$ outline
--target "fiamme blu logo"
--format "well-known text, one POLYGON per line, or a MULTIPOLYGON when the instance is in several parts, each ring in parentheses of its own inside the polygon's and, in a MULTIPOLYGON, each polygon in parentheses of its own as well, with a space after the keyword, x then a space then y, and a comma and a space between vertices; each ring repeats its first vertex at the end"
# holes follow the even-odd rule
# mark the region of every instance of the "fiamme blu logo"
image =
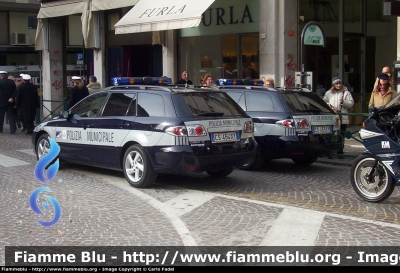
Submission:
MULTIPOLYGON (((60 151, 60 147, 53 139, 49 137, 50 147, 49 152, 40 158, 36 165, 34 173, 37 180, 42 183, 46 184, 52 180, 58 172, 59 168, 59 159, 56 158, 60 151)), ((48 202, 50 202, 54 211, 53 218, 49 221, 44 221, 37 218, 35 220, 41 225, 46 227, 50 227, 58 222, 61 216, 61 209, 59 204, 57 200, 51 196, 47 195, 43 196, 48 200, 41 203, 43 209, 50 212, 51 207, 50 207, 48 202)), ((33 191, 29 199, 30 208, 37 214, 42 216, 46 214, 39 208, 38 203, 40 203, 39 198, 40 193, 45 192, 53 192, 47 187, 41 187, 33 191)))

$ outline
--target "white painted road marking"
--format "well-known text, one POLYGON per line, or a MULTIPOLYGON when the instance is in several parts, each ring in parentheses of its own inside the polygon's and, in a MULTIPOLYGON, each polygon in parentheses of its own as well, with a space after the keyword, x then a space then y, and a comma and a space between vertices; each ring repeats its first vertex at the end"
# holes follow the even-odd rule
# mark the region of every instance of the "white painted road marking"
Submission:
POLYGON ((325 215, 321 213, 314 211, 297 208, 289 207, 283 210, 260 244, 260 246, 314 246, 317 237, 325 215))
POLYGON ((31 163, 23 161, 11 157, 5 156, 7 155, 0 154, 0 165, 4 167, 10 167, 26 165, 30 165, 31 163))

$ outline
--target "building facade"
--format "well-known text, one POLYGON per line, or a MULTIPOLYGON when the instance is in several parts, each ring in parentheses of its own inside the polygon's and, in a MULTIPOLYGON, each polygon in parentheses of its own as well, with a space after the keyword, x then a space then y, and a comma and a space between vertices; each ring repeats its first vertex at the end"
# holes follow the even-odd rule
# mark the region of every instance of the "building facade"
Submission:
MULTIPOLYGON (((8 23, 9 33, 2 38, 0 33, 0 47, 14 49, 4 54, 4 63, 0 54, 0 69, 3 63, 9 66, 26 66, 27 70, 32 69, 33 77, 37 77, 43 91, 43 99, 58 101, 68 96, 69 79, 74 75, 88 76, 95 75, 103 86, 109 86, 111 78, 117 76, 169 76, 176 82, 182 70, 187 70, 192 81, 197 84, 202 74, 210 73, 216 78, 274 78, 276 85, 295 86, 301 82, 299 77, 302 67, 307 73, 307 81, 314 92, 318 85, 330 88, 332 76, 341 76, 352 92, 361 113, 376 78, 383 66, 390 66, 398 59, 397 16, 384 15, 384 3, 380 0, 334 0, 320 1, 298 0, 205 0, 200 3, 192 0, 151 1, 127 0, 112 1, 98 0, 43 0, 38 3, 15 3, 15 5, 34 5, 33 9, 24 11, 12 10, 4 11, 3 20, 8 23), (310 22, 318 22, 326 37, 326 46, 301 45, 303 27, 310 22), (11 45, 12 33, 27 33, 30 38, 32 45, 11 45), (25 52, 21 54, 20 48, 24 48, 25 52)), ((49 102, 46 108, 51 109, 56 107, 54 103, 49 102)))

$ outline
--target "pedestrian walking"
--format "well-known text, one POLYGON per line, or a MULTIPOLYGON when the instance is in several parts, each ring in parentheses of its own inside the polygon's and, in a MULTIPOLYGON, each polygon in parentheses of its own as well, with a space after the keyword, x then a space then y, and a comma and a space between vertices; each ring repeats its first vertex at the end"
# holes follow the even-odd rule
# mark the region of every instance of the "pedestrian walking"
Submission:
POLYGON ((369 107, 374 106, 372 107, 378 108, 385 105, 393 99, 397 94, 393 89, 390 83, 389 82, 389 77, 387 74, 381 73, 383 74, 378 75, 378 83, 372 91, 369 103, 369 107))
POLYGON ((67 109, 69 109, 73 106, 78 102, 90 94, 87 87, 83 85, 82 80, 83 79, 79 76, 73 76, 72 78, 74 87, 70 89, 70 96, 68 104, 67 109))
POLYGON ((22 120, 24 124, 24 128, 26 128, 26 135, 30 135, 33 134, 34 125, 34 121, 36 116, 36 111, 40 106, 40 102, 36 86, 30 82, 31 76, 27 74, 22 75, 23 82, 19 85, 17 95, 17 107, 19 107, 21 112, 22 120))
MULTIPOLYGON (((339 114, 348 113, 348 109, 350 109, 354 104, 353 98, 351 94, 343 84, 341 79, 338 77, 334 77, 332 80, 332 86, 325 94, 323 100, 328 103, 328 104, 334 112, 339 114)), ((349 123, 349 119, 348 115, 339 115, 341 123, 340 129, 343 140, 342 148, 336 153, 343 154, 344 144, 344 133, 346 132, 347 126, 349 123)), ((339 158, 341 159, 344 157, 339 154, 339 158)), ((328 157, 332 159, 332 156, 328 157)))
POLYGON ((86 87, 88 88, 89 94, 91 94, 101 90, 102 88, 101 84, 98 82, 96 77, 92 75, 93 76, 89 76, 89 83, 86 87))
MULTIPOLYGON (((13 113, 16 125, 18 129, 21 128, 21 117, 19 111, 19 107, 18 109, 17 104, 15 100, 13 108, 13 113)), ((8 78, 9 79, 13 80, 15 82, 17 90, 18 90, 18 85, 13 75, 9 75, 8 78)), ((9 120, 9 118, 7 115, 7 120, 9 120)))
POLYGON ((14 135, 17 129, 13 109, 15 104, 15 100, 17 93, 16 86, 14 81, 8 78, 8 73, 5 71, 0 71, 0 133, 3 133, 4 120, 6 112, 9 119, 10 133, 14 135))

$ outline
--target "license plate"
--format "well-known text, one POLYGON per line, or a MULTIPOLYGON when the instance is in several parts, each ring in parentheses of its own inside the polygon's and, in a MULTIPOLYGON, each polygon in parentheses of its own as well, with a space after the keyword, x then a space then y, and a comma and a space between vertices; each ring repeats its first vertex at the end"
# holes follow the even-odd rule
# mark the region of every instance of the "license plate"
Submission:
POLYGON ((312 128, 313 134, 327 134, 332 133, 332 126, 313 126, 312 128))
POLYGON ((212 133, 211 135, 212 143, 221 142, 236 141, 240 139, 239 132, 228 132, 224 133, 212 133))

